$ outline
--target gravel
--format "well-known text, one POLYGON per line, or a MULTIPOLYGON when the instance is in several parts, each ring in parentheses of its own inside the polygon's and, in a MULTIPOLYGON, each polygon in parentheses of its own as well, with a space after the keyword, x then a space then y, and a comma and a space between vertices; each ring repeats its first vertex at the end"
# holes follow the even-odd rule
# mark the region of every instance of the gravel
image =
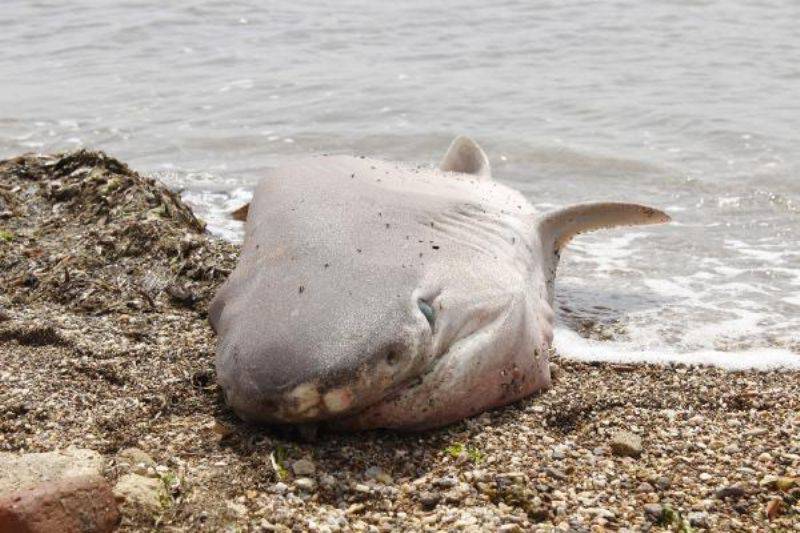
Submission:
POLYGON ((142 531, 156 526, 170 531, 271 530, 365 531, 426 530, 504 531, 630 529, 695 527, 713 530, 793 530, 800 521, 800 372, 732 372, 710 367, 599 364, 576 362, 553 356, 558 375, 551 390, 437 431, 415 434, 374 431, 353 435, 242 424, 225 406, 217 386, 213 362, 215 339, 207 323, 207 302, 235 264, 237 247, 212 237, 176 194, 104 154, 83 151, 65 155, 20 157, 0 163, 0 196, 5 214, 0 223, 0 452, 51 452, 71 445, 101 453, 110 483, 135 473, 123 450, 136 447, 152 459, 145 478, 159 482, 159 511, 133 513, 124 505, 121 531, 142 531), (645 437, 639 457, 613 454, 613 440, 621 431, 645 437), (303 459, 314 464, 313 475, 292 468, 303 459))

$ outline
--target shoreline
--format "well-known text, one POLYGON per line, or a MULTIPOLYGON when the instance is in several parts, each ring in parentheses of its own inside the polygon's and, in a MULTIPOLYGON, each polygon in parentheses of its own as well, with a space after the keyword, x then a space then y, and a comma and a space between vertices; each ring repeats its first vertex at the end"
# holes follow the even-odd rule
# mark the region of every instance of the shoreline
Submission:
POLYGON ((322 434, 310 442, 288 430, 255 427, 239 422, 221 401, 213 366, 215 340, 205 317, 208 300, 236 263, 237 247, 211 236, 176 194, 100 152, 80 151, 58 156, 23 156, 0 162, 0 414, 0 453, 48 452, 71 445, 98 451, 104 459, 104 476, 112 483, 132 471, 122 452, 134 447, 153 459, 142 475, 163 481, 170 491, 157 511, 123 510, 120 531, 137 531, 157 526, 175 531, 218 530, 234 526, 246 531, 299 529, 360 530, 654 530, 800 530, 800 373, 796 370, 731 371, 706 366, 590 363, 555 358, 557 374, 551 390, 436 431, 414 434, 373 431, 352 435, 322 434), (614 442, 624 430, 641 438, 641 451, 624 456, 614 442))

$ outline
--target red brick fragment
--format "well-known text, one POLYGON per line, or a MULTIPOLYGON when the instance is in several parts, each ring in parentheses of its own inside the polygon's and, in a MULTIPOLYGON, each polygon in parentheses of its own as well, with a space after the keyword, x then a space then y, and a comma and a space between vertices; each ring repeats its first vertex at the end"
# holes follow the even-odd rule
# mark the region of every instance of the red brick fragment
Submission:
POLYGON ((80 476, 42 483, 35 486, 0 496, 0 533, 105 533, 113 531, 119 523, 120 516, 111 488, 103 478, 98 476, 80 476))

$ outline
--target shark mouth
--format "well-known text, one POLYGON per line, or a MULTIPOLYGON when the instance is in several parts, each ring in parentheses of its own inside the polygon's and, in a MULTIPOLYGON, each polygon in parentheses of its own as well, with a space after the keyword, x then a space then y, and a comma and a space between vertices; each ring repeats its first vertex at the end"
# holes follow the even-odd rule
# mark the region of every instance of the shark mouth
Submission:
MULTIPOLYGON (((436 354, 424 368, 410 377, 397 383, 386 389, 382 395, 374 401, 357 409, 323 421, 325 427, 335 430, 345 430, 372 427, 380 427, 380 410, 384 407, 391 407, 393 403, 398 406, 404 400, 419 395, 431 396, 434 391, 446 387, 450 381, 457 381, 458 372, 469 372, 468 365, 453 364, 456 357, 465 364, 471 357, 461 357, 474 351, 469 345, 479 347, 491 339, 508 319, 511 307, 507 305, 498 305, 477 315, 471 315, 471 319, 460 325, 458 329, 448 336, 447 342, 439 340, 438 345, 446 348, 437 350, 436 354), (426 391, 427 386, 432 390, 426 391), (372 415, 377 416, 375 420, 372 415)), ((409 419, 413 418, 414 413, 409 413, 409 419)), ((409 422, 409 427, 415 425, 409 422)))

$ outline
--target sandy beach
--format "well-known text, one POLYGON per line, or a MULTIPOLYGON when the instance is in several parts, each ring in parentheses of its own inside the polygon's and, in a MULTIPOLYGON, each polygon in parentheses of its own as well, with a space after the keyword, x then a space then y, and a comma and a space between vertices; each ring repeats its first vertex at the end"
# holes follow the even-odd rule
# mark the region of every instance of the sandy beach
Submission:
POLYGON ((160 482, 159 508, 123 505, 120 531, 140 531, 155 527, 170 531, 488 531, 691 531, 800 531, 800 373, 786 371, 734 372, 708 367, 576 363, 554 356, 555 385, 547 392, 434 432, 403 434, 379 431, 348 435, 294 428, 259 428, 240 423, 224 404, 214 380, 214 338, 206 317, 208 300, 236 263, 237 247, 210 235, 179 195, 100 152, 83 151, 51 156, 21 156, 0 163, 0 452, 19 455, 75 447, 97 451, 104 460, 103 476, 112 484, 131 472, 160 482), (141 452, 134 464, 123 458, 141 452))

